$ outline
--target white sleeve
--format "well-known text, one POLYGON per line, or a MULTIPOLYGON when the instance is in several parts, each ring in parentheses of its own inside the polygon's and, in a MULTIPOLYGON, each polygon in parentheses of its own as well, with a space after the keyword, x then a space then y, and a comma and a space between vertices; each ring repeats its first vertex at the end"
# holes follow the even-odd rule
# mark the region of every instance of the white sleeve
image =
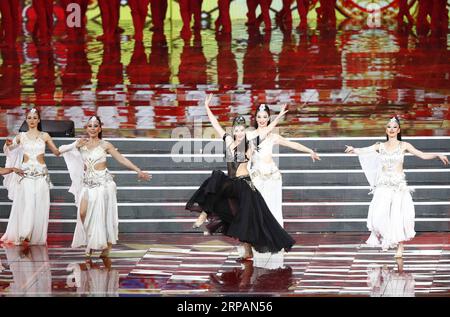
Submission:
POLYGON ((84 165, 83 160, 81 154, 76 147, 76 140, 74 143, 67 145, 62 145, 59 149, 66 163, 70 176, 72 182, 69 192, 73 194, 75 198, 75 202, 78 206, 79 198, 82 188, 84 169, 84 165))
MULTIPOLYGON (((23 160, 23 147, 19 145, 12 148, 5 145, 4 148, 4 152, 6 156, 5 168, 20 168, 23 160)), ((11 173, 4 176, 3 184, 8 192, 8 198, 13 201, 16 193, 20 178, 20 176, 15 173, 11 173)))
POLYGON ((371 187, 374 188, 376 183, 377 177, 380 171, 381 167, 381 163, 379 155, 375 148, 375 144, 369 147, 355 149, 355 152, 358 156, 361 167, 371 187))
POLYGON ((75 150, 76 150, 76 144, 78 140, 70 144, 62 145, 58 149, 61 154, 63 154, 70 151, 75 150))

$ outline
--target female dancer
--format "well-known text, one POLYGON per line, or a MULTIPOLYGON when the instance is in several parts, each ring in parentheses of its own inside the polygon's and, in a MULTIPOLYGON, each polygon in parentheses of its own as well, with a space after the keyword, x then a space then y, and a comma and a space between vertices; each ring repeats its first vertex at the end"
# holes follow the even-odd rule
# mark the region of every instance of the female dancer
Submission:
POLYGON ((288 147, 301 152, 309 153, 313 161, 321 159, 313 150, 298 143, 289 141, 275 133, 266 133, 267 126, 270 124, 270 110, 267 105, 261 104, 257 110, 255 115, 256 121, 255 126, 256 130, 247 136, 256 143, 256 150, 252 157, 250 175, 255 186, 264 198, 270 210, 281 226, 283 226, 282 203, 282 178, 277 166, 273 160, 272 154, 274 145, 279 145, 288 147))
MULTIPOLYGON (((245 119, 239 115, 233 122, 233 135, 226 133, 213 114, 209 107, 212 96, 211 95, 205 99, 205 107, 212 125, 219 135, 224 139, 226 146, 225 154, 227 161, 228 177, 220 170, 213 171, 211 176, 200 186, 186 205, 187 210, 207 213, 209 221, 207 228, 210 233, 219 232, 238 239, 244 243, 245 253, 241 260, 247 260, 252 258, 252 247, 257 251, 263 253, 269 252, 274 253, 283 249, 289 251, 295 242, 285 230, 280 226, 272 215, 263 198, 251 182, 248 172, 247 165, 252 150, 246 139, 245 126, 245 119)), ((274 123, 269 129, 273 128, 277 122, 274 123)))
POLYGON ((77 220, 72 246, 74 248, 86 245, 86 257, 91 256, 93 250, 102 250, 101 257, 107 257, 113 244, 118 240, 118 214, 116 192, 116 185, 107 168, 106 157, 108 153, 120 163, 131 170, 136 171, 139 179, 148 180, 152 177, 141 170, 117 151, 111 143, 102 140, 102 124, 100 118, 93 115, 88 122, 87 127, 88 139, 82 138, 69 145, 61 145, 60 151, 66 162, 72 181, 72 185, 69 190, 75 197, 75 201, 78 207, 77 220))
POLYGON ((387 143, 377 143, 367 148, 355 148, 347 146, 345 152, 357 154, 363 170, 373 191, 374 196, 369 207, 367 226, 372 233, 366 243, 372 246, 381 246, 384 251, 397 246, 396 258, 401 258, 403 253, 403 242, 411 239, 415 236, 414 225, 415 212, 410 189, 407 184, 403 170, 404 153, 406 151, 422 159, 427 160, 438 158, 446 165, 450 162, 446 156, 437 154, 425 153, 414 148, 410 143, 401 141, 400 120, 396 117, 392 117, 386 126, 386 133, 387 143))
POLYGON ((49 135, 41 131, 40 119, 40 114, 38 110, 34 108, 27 112, 26 117, 26 121, 28 125, 28 132, 22 132, 13 139, 5 142, 4 150, 6 155, 6 167, 9 168, 13 167, 22 169, 25 175, 21 178, 16 174, 5 175, 4 184, 8 191, 8 195, 9 199, 13 200, 12 207, 6 231, 1 240, 9 244, 21 244, 24 242, 31 244, 46 244, 50 204, 50 180, 48 172, 44 159, 46 145, 57 156, 61 155, 49 135))

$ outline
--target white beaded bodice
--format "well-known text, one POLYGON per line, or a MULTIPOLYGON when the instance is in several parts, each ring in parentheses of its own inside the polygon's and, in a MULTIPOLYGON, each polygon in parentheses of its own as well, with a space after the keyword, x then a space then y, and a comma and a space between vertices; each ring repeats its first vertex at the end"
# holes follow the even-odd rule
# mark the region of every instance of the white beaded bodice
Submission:
POLYGON ((383 143, 380 143, 379 150, 379 155, 381 163, 381 169, 380 173, 377 178, 376 187, 388 187, 394 190, 406 190, 413 191, 408 188, 405 175, 403 171, 404 153, 401 141, 398 146, 395 150, 391 151, 387 151, 383 143))
POLYGON ((27 162, 22 162, 21 168, 24 172, 24 176, 22 178, 36 179, 41 178, 45 178, 50 187, 51 185, 48 170, 45 164, 40 163, 38 160, 38 156, 45 154, 45 150, 46 144, 42 137, 42 131, 36 139, 29 138, 27 134, 23 132, 20 136, 20 140, 24 155, 26 155, 28 158, 27 162))
POLYGON ((251 162, 252 160, 250 175, 251 173, 252 178, 275 179, 281 179, 281 174, 277 166, 273 160, 272 155, 274 143, 274 139, 270 133, 262 142, 260 142, 256 149, 253 153, 251 162))
POLYGON ((108 182, 113 180, 112 176, 107 169, 100 170, 96 170, 95 166, 100 163, 105 163, 107 159, 107 153, 105 149, 106 141, 100 141, 100 143, 95 147, 89 150, 86 145, 80 148, 80 152, 84 163, 85 169, 83 180, 84 185, 91 188, 103 185, 108 182))
POLYGON ((380 143, 379 152, 383 170, 388 171, 393 171, 400 170, 402 169, 402 165, 404 161, 404 152, 401 145, 400 141, 398 146, 395 150, 391 152, 387 151, 383 143, 380 143))
POLYGON ((39 137, 34 140, 28 137, 26 133, 21 133, 21 136, 20 141, 21 141, 24 152, 24 154, 30 159, 28 160, 34 163, 38 163, 37 158, 40 155, 45 154, 45 149, 46 145, 44 140, 41 138, 42 132, 39 136, 39 137))
POLYGON ((107 154, 105 149, 104 148, 104 141, 100 141, 100 143, 95 147, 91 149, 88 149, 86 145, 80 148, 80 152, 82 156, 84 164, 85 164, 86 171, 90 171, 95 170, 95 165, 106 162, 107 154))

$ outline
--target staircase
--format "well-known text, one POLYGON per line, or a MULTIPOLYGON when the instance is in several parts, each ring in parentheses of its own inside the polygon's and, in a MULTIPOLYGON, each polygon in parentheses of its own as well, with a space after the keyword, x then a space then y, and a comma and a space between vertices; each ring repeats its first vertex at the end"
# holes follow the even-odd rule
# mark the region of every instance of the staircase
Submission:
MULTIPOLYGON (((184 210, 185 202, 213 169, 225 170, 222 141, 217 139, 117 139, 107 139, 126 156, 144 170, 150 171, 154 178, 149 182, 138 182, 135 172, 128 171, 113 159, 108 157, 109 170, 114 174, 118 189, 117 193, 119 206, 120 232, 125 233, 178 232, 199 232, 191 227, 196 215, 184 210), (173 152, 173 148, 182 150, 173 152)), ((357 156, 344 154, 345 144, 363 148, 383 139, 381 138, 289 138, 316 150, 323 160, 313 163, 309 155, 282 148, 274 156, 278 162, 283 178, 283 210, 286 229, 290 232, 332 232, 341 231, 356 232, 367 231, 365 222, 370 201, 369 186, 359 164, 357 156)), ((438 160, 425 161, 407 154, 405 158, 405 171, 409 185, 414 189, 413 198, 416 209, 416 231, 449 231, 450 211, 450 168, 446 167, 438 160)), ((73 196, 68 191, 70 180, 64 160, 48 153, 46 160, 54 186, 51 190, 50 233, 74 232, 76 213, 73 196)), ((450 137, 407 137, 403 139, 424 152, 437 152, 450 155, 450 137)), ((5 231, 11 207, 5 188, 0 186, 0 233, 5 231)), ((70 142, 74 139, 55 138, 57 146, 70 142)), ((6 163, 3 152, 0 156, 0 167, 6 163)), ((5 140, 0 138, 1 149, 5 140)))

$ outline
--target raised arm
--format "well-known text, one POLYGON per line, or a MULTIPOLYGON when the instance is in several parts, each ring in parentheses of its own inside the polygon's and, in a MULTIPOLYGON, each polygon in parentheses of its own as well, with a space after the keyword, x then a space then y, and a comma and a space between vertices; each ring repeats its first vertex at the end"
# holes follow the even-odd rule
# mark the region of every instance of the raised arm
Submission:
POLYGON ((372 152, 379 151, 379 147, 380 145, 381 144, 377 143, 371 146, 362 148, 355 148, 351 146, 347 145, 346 146, 345 153, 352 154, 356 154, 358 155, 372 152))
POLYGON ((49 148, 54 155, 58 157, 58 156, 62 155, 61 154, 59 150, 55 145, 51 137, 48 133, 44 133, 43 138, 49 148))
POLYGON ((300 152, 308 153, 310 154, 313 161, 317 160, 321 160, 317 153, 315 152, 311 149, 299 143, 290 141, 279 135, 276 135, 276 142, 280 145, 288 147, 300 152))
POLYGON ((205 108, 207 112, 208 117, 213 127, 219 135, 221 139, 222 138, 225 133, 225 130, 221 127, 217 119, 214 115, 209 107, 211 101, 213 96, 212 94, 211 94, 207 96, 205 100, 205 108))
POLYGON ((129 169, 134 171, 138 173, 138 178, 144 180, 149 180, 151 179, 151 175, 147 173, 142 171, 134 164, 129 160, 122 155, 117 149, 113 147, 111 143, 107 142, 106 143, 106 151, 116 160, 121 164, 129 169))
POLYGON ((407 142, 403 142, 405 150, 414 155, 424 160, 430 160, 438 158, 439 159, 445 164, 443 165, 447 165, 449 164, 449 160, 446 156, 434 153, 426 153, 419 150, 414 147, 414 146, 407 142))
POLYGON ((281 119, 288 111, 287 109, 286 111, 287 106, 288 105, 284 104, 281 109, 279 114, 277 116, 267 127, 263 128, 263 134, 267 135, 268 134, 276 127, 281 119))

